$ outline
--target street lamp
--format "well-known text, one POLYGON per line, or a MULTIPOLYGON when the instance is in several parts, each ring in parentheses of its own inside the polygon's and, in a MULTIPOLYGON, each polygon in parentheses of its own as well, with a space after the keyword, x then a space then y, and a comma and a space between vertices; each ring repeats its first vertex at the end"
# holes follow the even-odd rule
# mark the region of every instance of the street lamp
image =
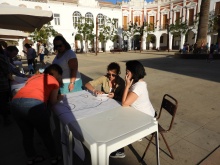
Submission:
POLYGON ((96 50, 95 48, 96 52, 95 50, 97 56, 98 48, 98 16, 96 16, 96 50))
POLYGON ((169 19, 167 19, 167 24, 166 22, 167 26, 167 49, 169 53, 169 19))

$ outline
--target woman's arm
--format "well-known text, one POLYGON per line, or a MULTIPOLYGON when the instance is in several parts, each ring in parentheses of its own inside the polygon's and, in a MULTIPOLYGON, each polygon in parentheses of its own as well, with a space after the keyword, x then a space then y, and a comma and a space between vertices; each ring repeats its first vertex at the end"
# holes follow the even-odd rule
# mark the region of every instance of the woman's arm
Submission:
POLYGON ((69 67, 70 71, 70 83, 68 89, 69 87, 69 91, 72 91, 74 88, 74 83, 76 79, 76 76, 78 68, 78 62, 77 58, 72 58, 74 59, 70 59, 68 62, 69 67))
POLYGON ((60 101, 62 98, 61 96, 60 98, 60 94, 58 98, 58 93, 59 89, 55 89, 53 90, 52 90, 51 94, 50 92, 49 103, 53 105, 60 101))
POLYGON ((129 92, 129 89, 133 83, 133 79, 131 79, 131 75, 129 74, 128 73, 125 77, 125 80, 126 84, 124 92, 122 98, 122 106, 130 106, 138 97, 138 95, 133 92, 129 92))
POLYGON ((95 87, 93 87, 89 82, 85 84, 85 87, 90 91, 94 93, 95 91, 95 87))

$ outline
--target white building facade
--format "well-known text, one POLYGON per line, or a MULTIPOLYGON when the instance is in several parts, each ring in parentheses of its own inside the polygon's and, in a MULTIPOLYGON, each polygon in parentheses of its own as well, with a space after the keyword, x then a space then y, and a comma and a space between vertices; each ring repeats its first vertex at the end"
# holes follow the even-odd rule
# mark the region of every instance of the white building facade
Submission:
MULTIPOLYGON (((36 9, 43 10, 53 11, 53 19, 51 22, 51 24, 58 33, 63 35, 65 39, 69 42, 73 50, 80 49, 85 50, 85 42, 75 41, 76 36, 78 33, 77 29, 75 28, 75 24, 80 17, 88 17, 92 19, 94 23, 94 28, 93 33, 96 34, 96 17, 106 16, 109 18, 117 20, 118 34, 120 34, 121 27, 118 26, 122 24, 121 10, 120 5, 115 5, 111 3, 105 2, 99 2, 96 0, 0 0, 0 4, 5 4, 36 9)), ((105 48, 108 52, 114 45, 113 41, 106 41, 105 48)), ((23 50, 22 46, 23 40, 19 40, 19 50, 23 50)), ((99 51, 102 51, 104 45, 101 43, 98 44, 99 51)), ((48 39, 51 47, 54 39, 53 38, 48 39)), ((98 26, 101 25, 101 21, 99 20, 98 26)))
MULTIPOLYGON (((144 33, 143 40, 141 48, 146 49, 150 47, 157 49, 167 49, 168 44, 170 50, 175 49, 182 49, 185 42, 187 42, 190 46, 196 42, 197 28, 199 23, 195 24, 195 20, 199 18, 197 16, 200 11, 201 1, 203 0, 156 0, 152 2, 147 2, 144 0, 128 0, 127 2, 123 1, 121 6, 122 10, 122 25, 123 29, 128 29, 130 24, 135 23, 141 27, 144 23, 151 24, 153 29, 150 33, 155 38, 153 43, 147 43, 146 38, 149 33, 146 32, 144 33), (188 25, 189 28, 193 28, 186 34, 182 34, 178 37, 174 37, 167 29, 167 24, 175 24, 177 20, 180 20, 188 25), (166 43, 169 42, 169 44, 166 43)), ((209 10, 211 15, 220 15, 220 0, 211 0, 210 8, 209 10)), ((207 42, 210 46, 211 43, 216 43, 218 39, 217 38, 217 31, 210 27, 209 32, 207 36, 207 42)), ((130 43, 134 42, 132 36, 130 39, 130 43)), ((133 47, 136 47, 135 43, 133 47)), ((129 49, 132 49, 131 45, 129 49)))
MULTIPOLYGON (((174 23, 178 19, 180 19, 187 22, 188 26, 194 26, 194 21, 197 15, 200 11, 201 0, 156 0, 152 2, 148 2, 145 0, 133 0, 123 1, 120 3, 114 4, 107 2, 95 0, 0 0, 0 4, 5 4, 37 9, 42 10, 47 10, 52 11, 54 17, 51 24, 56 31, 64 36, 74 50, 80 49, 85 52, 85 41, 76 41, 76 35, 80 35, 74 25, 80 17, 88 17, 92 19, 94 23, 94 28, 93 33, 96 34, 96 17, 106 16, 117 21, 118 40, 114 43, 110 40, 106 42, 105 46, 99 42, 97 43, 100 52, 105 48, 105 51, 110 51, 111 48, 118 48, 127 44, 129 51, 136 47, 133 37, 123 38, 122 33, 123 31, 127 30, 130 23, 137 23, 140 27, 145 22, 153 24, 154 31, 151 34, 156 37, 153 43, 147 43, 147 37, 148 33, 144 31, 143 42, 136 42, 144 51, 150 47, 157 49, 166 49, 169 41, 169 50, 182 48, 184 43, 187 42, 191 45, 195 43, 197 32, 197 27, 193 28, 187 35, 182 35, 179 37, 173 37, 173 35, 167 31, 166 25, 174 23)), ((220 14, 220 0, 211 0, 210 11, 216 14, 220 14)), ((209 44, 217 42, 217 33, 211 29, 209 29, 209 33, 207 37, 207 41, 209 44)), ((19 40, 19 50, 22 49, 23 40, 19 40)), ((52 45, 53 38, 49 38, 49 43, 52 45)), ((100 25, 102 21, 98 20, 98 24, 100 25)), ((90 45, 90 47, 94 47, 90 45)))

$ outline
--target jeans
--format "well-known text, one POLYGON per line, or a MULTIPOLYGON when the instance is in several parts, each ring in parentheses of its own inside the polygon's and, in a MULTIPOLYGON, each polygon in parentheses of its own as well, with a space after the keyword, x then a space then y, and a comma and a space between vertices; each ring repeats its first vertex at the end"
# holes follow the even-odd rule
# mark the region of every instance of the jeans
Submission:
POLYGON ((26 154, 29 158, 32 157, 36 156, 36 152, 34 148, 34 129, 36 129, 43 141, 51 157, 55 156, 56 154, 56 150, 54 140, 51 132, 50 123, 50 114, 45 103, 39 100, 28 98, 16 98, 11 101, 11 110, 15 120, 17 123, 22 133, 23 137, 23 144, 26 154))

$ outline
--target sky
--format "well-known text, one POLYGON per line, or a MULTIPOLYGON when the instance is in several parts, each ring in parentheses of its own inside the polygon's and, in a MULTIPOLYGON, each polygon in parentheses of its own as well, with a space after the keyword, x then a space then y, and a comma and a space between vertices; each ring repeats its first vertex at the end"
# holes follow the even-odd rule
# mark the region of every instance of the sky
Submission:
MULTIPOLYGON (((121 2, 123 0, 101 0, 104 1, 112 2, 114 4, 117 2, 115 1, 121 2)), ((152 1, 154 0, 144 0, 148 2, 152 1)), ((125 0, 123 1, 127 1, 129 0, 125 0)))

